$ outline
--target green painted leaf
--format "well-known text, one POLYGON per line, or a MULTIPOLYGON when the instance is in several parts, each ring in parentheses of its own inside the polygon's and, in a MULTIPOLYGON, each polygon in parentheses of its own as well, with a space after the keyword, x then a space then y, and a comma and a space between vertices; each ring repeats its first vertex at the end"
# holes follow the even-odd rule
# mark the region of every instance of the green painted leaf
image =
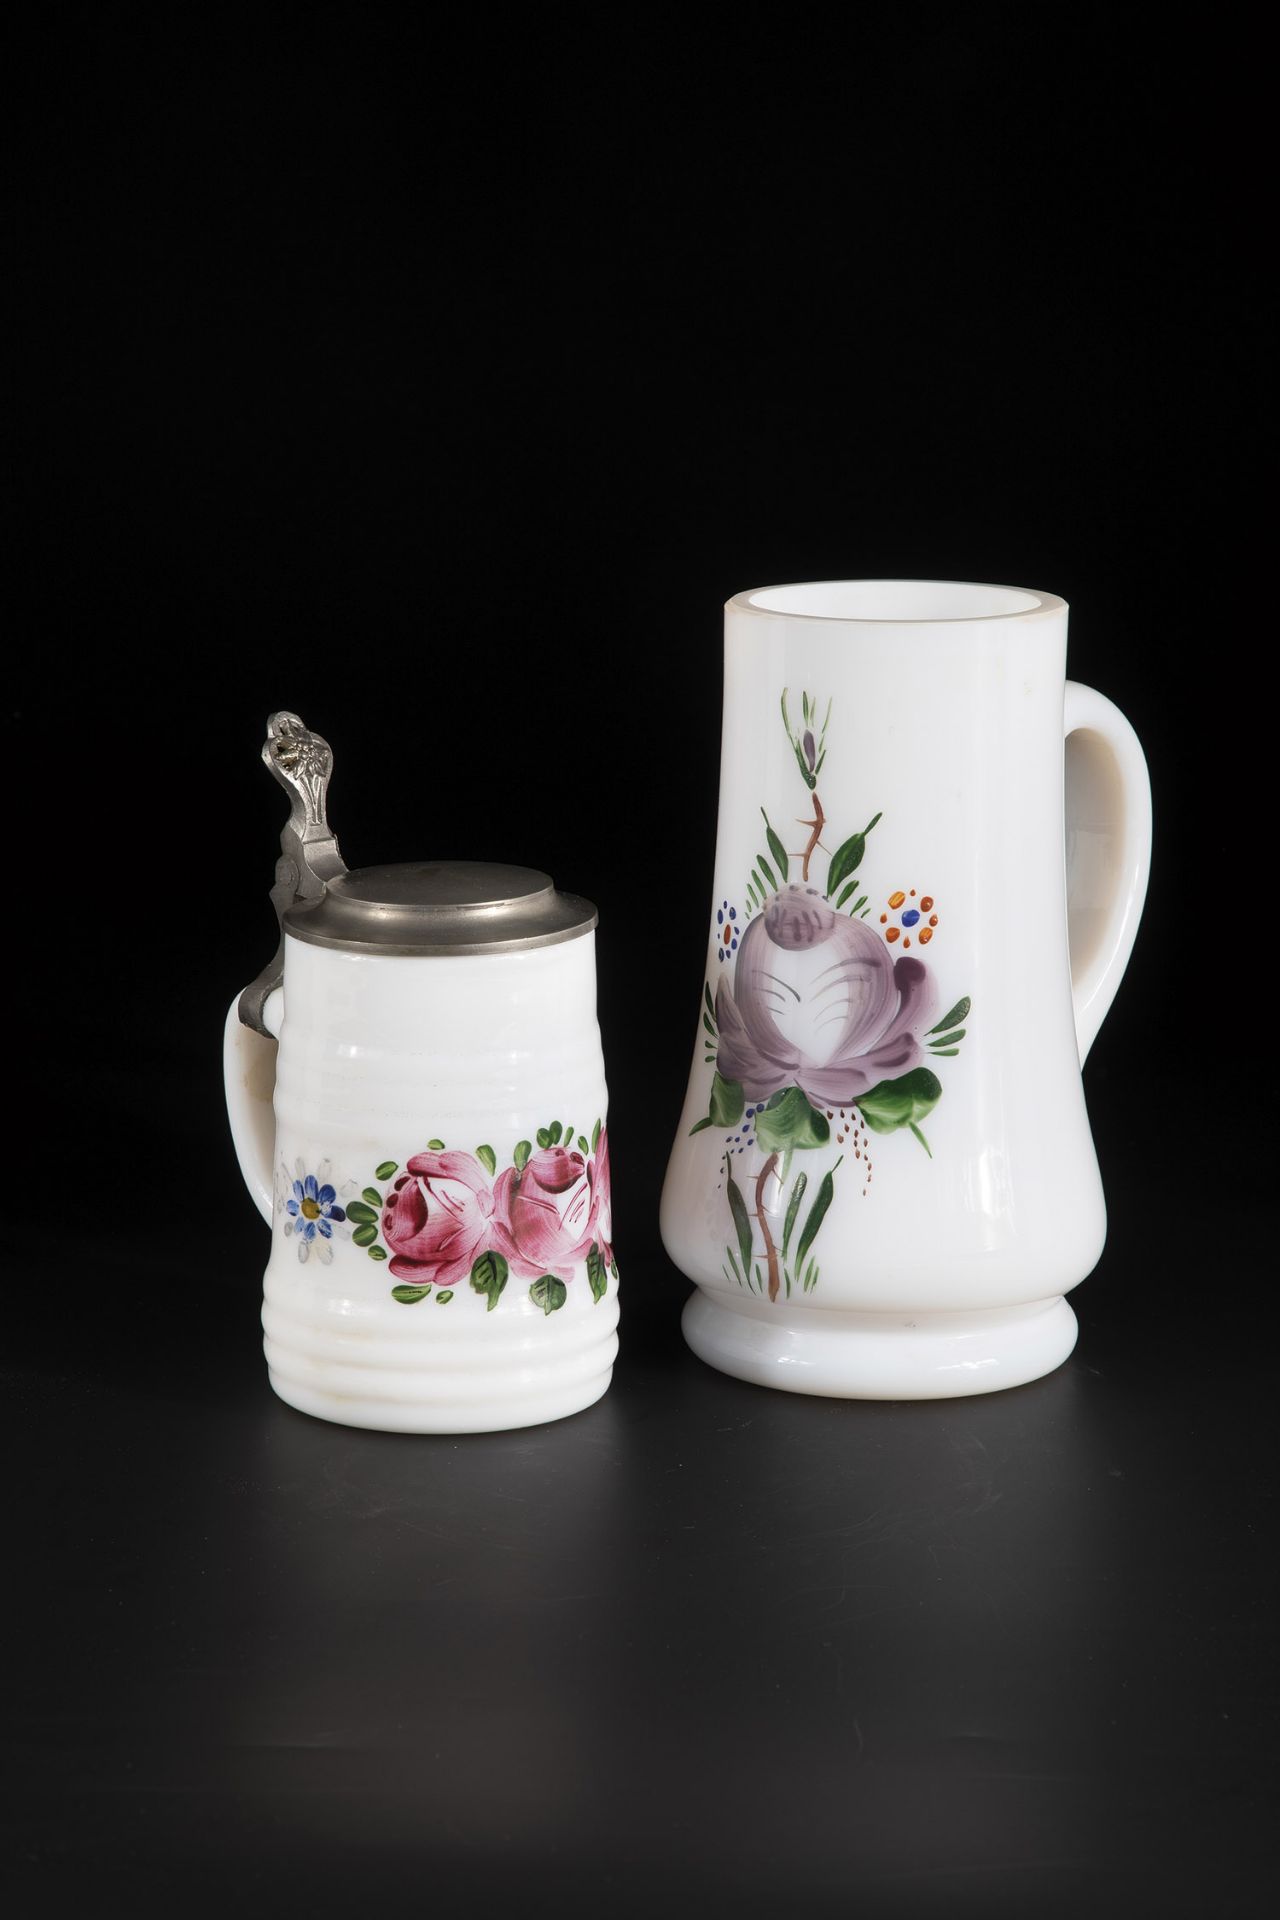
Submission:
POLYGON ((375 1169, 375 1177, 384 1181, 390 1178, 397 1170, 398 1163, 391 1161, 384 1161, 375 1169))
POLYGON ((616 1258, 611 1260, 609 1267, 610 1274, 616 1283, 619 1277, 616 1258))
POLYGON ((387 1250, 383 1247, 379 1245, 371 1245, 367 1250, 369 1257, 374 1260, 380 1262, 386 1261, 388 1257, 387 1250))
POLYGON ((878 812, 862 831, 853 835, 838 848, 830 863, 826 892, 829 897, 858 869, 865 855, 867 837, 883 816, 878 812))
POLYGON ((929 1049, 934 1057, 948 1057, 952 1058, 959 1057, 959 1048, 934 1048, 929 1049))
POLYGON ((591 1150, 590 1145, 585 1135, 579 1134, 577 1138, 577 1145, 580 1152, 585 1156, 589 1155, 591 1150))
POLYGON ((706 1006, 708 1012, 714 1021, 715 1015, 715 1009, 713 997, 712 997, 709 983, 704 983, 704 998, 706 1006))
POLYGON ((553 1121, 547 1131, 550 1144, 554 1146, 560 1143, 563 1132, 562 1124, 557 1121, 553 1121))
POLYGON ((952 1032, 942 1035, 936 1040, 930 1040, 929 1044, 931 1048, 951 1046, 957 1045, 965 1036, 967 1029, 959 1028, 952 1032))
POLYGON ((607 1290, 608 1276, 604 1259, 597 1245, 593 1245, 588 1252, 586 1262, 588 1280, 594 1300, 598 1303, 607 1290))
POLYGON ((475 1156, 484 1166, 491 1176, 496 1172, 496 1155, 491 1145, 483 1144, 476 1147, 475 1156))
POLYGON ((924 1148, 929 1158, 932 1159, 932 1154, 926 1138, 920 1128, 912 1122, 909 1128, 910 1131, 924 1148))
POLYGON ((523 1171, 532 1151, 532 1143, 527 1140, 521 1140, 516 1145, 513 1152, 513 1162, 517 1171, 523 1171))
POLYGON ((796 1253, 795 1264, 797 1270, 802 1269, 832 1200, 834 1192, 834 1168, 823 1177, 801 1234, 796 1253))
POLYGON ((535 1137, 538 1147, 542 1149, 546 1149, 552 1144, 551 1137, 549 1130, 545 1128, 538 1129, 535 1137))
POLYGON ((942 1094, 941 1083, 929 1069, 919 1067, 895 1079, 883 1081, 859 1097, 856 1104, 867 1126, 878 1133, 887 1133, 913 1125, 928 1115, 936 1105, 942 1094))
POLYGON ((602 1121, 599 1117, 594 1125, 591 1137, 591 1149, 593 1153, 597 1150, 600 1137, 602 1130, 602 1121))
POLYGON ((760 808, 766 827, 767 842, 775 864, 783 882, 787 882, 789 871, 789 858, 781 839, 773 828, 764 809, 760 808))
POLYGON ((690 1137, 704 1130, 708 1130, 712 1127, 713 1123, 710 1117, 704 1117, 695 1123, 690 1129, 690 1137))
POLYGON ((854 903, 850 910, 851 915, 860 911, 866 905, 867 897, 864 893, 854 903))
POLYGON ((763 855, 757 855, 757 861, 758 867, 768 883, 769 890, 775 893, 778 889, 778 883, 773 871, 763 855))
POLYGON ((755 1127, 757 1142, 767 1152, 825 1145, 831 1132, 824 1114, 813 1108, 800 1088, 794 1086, 782 1090, 774 1095, 763 1110, 757 1113, 755 1127))
POLYGON ((362 1201, 352 1201, 347 1204, 345 1209, 348 1220, 356 1225, 375 1224, 379 1217, 379 1212, 372 1206, 362 1201))
POLYGON ((717 1037, 717 1029, 714 1023, 704 1011, 702 1018, 702 1023, 708 1034, 715 1038, 717 1037))
POLYGON ((787 689, 783 688, 781 698, 781 711, 785 729, 790 736, 792 730, 788 712, 787 701, 787 689))
POLYGON ((826 891, 829 896, 835 892, 849 876, 855 873, 864 858, 866 845, 864 833, 855 833, 843 842, 831 859, 826 891))
POLYGON ((368 1247, 377 1239, 378 1227, 371 1223, 357 1226, 352 1233, 353 1244, 359 1247, 368 1247))
POLYGON ((806 690, 802 695, 802 711, 803 721, 806 726, 809 725, 811 717, 811 707, 810 698, 806 690))
POLYGON ((968 1016, 971 1006, 971 999, 967 996, 959 1001, 935 1027, 929 1030, 929 1034, 939 1034, 961 1024, 968 1016))
POLYGON ((745 1104, 744 1092, 741 1084, 724 1078, 717 1069, 713 1073, 709 1111, 709 1120, 716 1126, 727 1127, 736 1125, 743 1115, 745 1104))
POLYGON ((377 1211, 381 1210, 383 1203, 382 1193, 371 1187, 366 1187, 362 1192, 362 1199, 377 1211))
POLYGON ((434 1138, 428 1141, 428 1151, 443 1151, 445 1146, 444 1140, 438 1138, 434 1138))
POLYGON ((729 1261, 735 1279, 740 1286, 742 1283, 742 1276, 732 1249, 726 1246, 726 1255, 729 1261))
POLYGON ((432 1289, 430 1285, 421 1286, 407 1285, 398 1285, 392 1289, 392 1297, 402 1304, 409 1305, 416 1304, 429 1295, 432 1289))
POLYGON ((454 1298, 454 1289, 445 1289, 440 1291, 436 1295, 436 1304, 447 1304, 454 1298))
POLYGON ((750 1271, 752 1259, 752 1229, 747 1207, 740 1188, 734 1180, 726 1157, 726 1179, 728 1200, 737 1235, 744 1271, 750 1271))
POLYGON ((502 1255, 493 1251, 487 1251, 477 1258, 471 1270, 470 1281, 473 1290, 487 1297, 487 1311, 492 1311, 496 1306, 508 1279, 508 1263, 502 1255))
POLYGON ((856 890, 858 883, 856 878, 846 884, 835 903, 837 909, 842 908, 856 890))
POLYGON ((785 1218, 782 1244, 784 1256, 787 1254, 792 1233, 805 1190, 807 1186, 807 1174, 803 1172, 798 1176, 792 1191, 785 1218))
POLYGON ((530 1299, 548 1315, 564 1306, 567 1299, 567 1289, 563 1282, 551 1275, 543 1275, 532 1283, 529 1292, 530 1299))

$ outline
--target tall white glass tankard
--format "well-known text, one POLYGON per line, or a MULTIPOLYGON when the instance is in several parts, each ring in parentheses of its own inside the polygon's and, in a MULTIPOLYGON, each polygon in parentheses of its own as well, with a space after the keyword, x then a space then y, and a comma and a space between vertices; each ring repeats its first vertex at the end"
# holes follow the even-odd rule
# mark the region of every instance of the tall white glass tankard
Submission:
POLYGON ((1077 1323, 1063 1296, 1092 1270, 1103 1248, 1106 1215, 1079 1072, 1131 952, 1148 878, 1152 809, 1144 756, 1130 724, 1103 695, 1064 679, 1068 606, 1053 594, 980 584, 869 580, 791 585, 739 593, 726 606, 724 724, 714 894, 696 1052, 662 1200, 662 1237, 673 1260, 698 1286, 683 1315, 686 1340, 700 1357, 732 1375, 793 1391, 874 1399, 974 1394, 1035 1379, 1070 1355, 1077 1323))

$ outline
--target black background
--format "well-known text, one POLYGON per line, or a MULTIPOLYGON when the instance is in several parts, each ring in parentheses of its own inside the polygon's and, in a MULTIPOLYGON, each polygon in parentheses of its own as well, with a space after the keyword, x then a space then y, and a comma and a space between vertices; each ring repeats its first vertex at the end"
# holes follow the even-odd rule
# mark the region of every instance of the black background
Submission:
POLYGON ((549 1896, 567 1913, 732 1900, 739 1912, 1236 1911, 1255 1867, 1276 1705, 1261 1591, 1267 1476, 1262 1012, 1252 978, 1269 878, 1251 829, 1268 739, 1245 666, 1263 361, 1252 49, 1218 28, 1152 29, 1086 6, 776 13, 712 26, 698 14, 301 12, 145 26, 104 10, 47 9, 19 85, 16 557, 28 598, 7 664, 11 929, 17 962, 8 1410, 14 1510, 10 1863, 31 1912, 72 1891, 145 1912, 179 1901, 435 1904, 549 1896), (1158 838, 1145 930, 1085 1078, 1113 1219, 1105 1261, 1076 1296, 1082 1344, 1059 1375, 993 1400, 894 1408, 790 1400, 719 1378, 680 1345, 682 1282, 657 1244, 656 1198, 687 1072, 714 844, 722 600, 748 584, 849 574, 977 578, 1053 589, 1072 603, 1070 670, 1123 705, 1149 750, 1158 838), (324 1428, 270 1399, 255 1332, 263 1238, 224 1136, 218 1045, 225 1003, 272 949, 268 888, 283 806, 257 757, 266 712, 294 707, 336 747, 331 813, 349 865, 435 854, 527 861, 595 899, 625 1314, 614 1392, 578 1420, 526 1435, 416 1442, 324 1428))

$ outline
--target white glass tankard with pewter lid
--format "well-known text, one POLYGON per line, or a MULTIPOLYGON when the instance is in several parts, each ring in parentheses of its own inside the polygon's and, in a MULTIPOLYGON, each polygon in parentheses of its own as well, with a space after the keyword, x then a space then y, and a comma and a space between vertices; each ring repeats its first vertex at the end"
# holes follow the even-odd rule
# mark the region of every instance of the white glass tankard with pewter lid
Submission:
POLYGON ((291 1406, 332 1421, 373 1428, 452 1433, 517 1427, 555 1419, 587 1407, 607 1390, 617 1346, 617 1271, 612 1244, 606 1090, 595 1006, 594 908, 533 869, 444 861, 347 870, 324 813, 331 749, 294 714, 272 715, 262 756, 292 799, 272 896, 282 925, 275 962, 230 1005, 225 1028, 225 1085, 233 1140, 248 1189, 272 1232, 262 1307, 269 1380, 291 1406))

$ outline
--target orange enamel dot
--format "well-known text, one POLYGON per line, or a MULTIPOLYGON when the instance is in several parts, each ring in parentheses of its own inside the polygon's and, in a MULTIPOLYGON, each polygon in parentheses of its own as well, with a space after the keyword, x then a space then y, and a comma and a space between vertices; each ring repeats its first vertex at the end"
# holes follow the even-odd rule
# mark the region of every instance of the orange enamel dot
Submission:
POLYGON ((930 927, 936 927, 938 924, 938 916, 936 913, 931 915, 929 923, 930 927))
POLYGON ((933 929, 930 927, 926 927, 919 933, 919 941, 921 945, 926 944, 933 938, 933 929))
POLYGON ((896 942, 900 936, 900 929, 896 927, 890 927, 886 933, 886 940, 890 943, 896 942))
POLYGON ((909 935, 903 938, 903 946, 905 950, 911 946, 911 940, 909 935))
POLYGON ((922 897, 920 902, 921 910, 928 913, 932 908, 934 904, 933 898, 927 895, 922 897))
POLYGON ((910 890, 910 895, 912 898, 916 897, 916 892, 915 888, 910 890))
POLYGON ((904 892, 900 890, 895 892, 889 897, 888 904, 890 908, 895 909, 901 907, 906 897, 904 892))
POLYGON ((883 926, 887 921, 887 914, 882 913, 880 917, 880 922, 883 926))

